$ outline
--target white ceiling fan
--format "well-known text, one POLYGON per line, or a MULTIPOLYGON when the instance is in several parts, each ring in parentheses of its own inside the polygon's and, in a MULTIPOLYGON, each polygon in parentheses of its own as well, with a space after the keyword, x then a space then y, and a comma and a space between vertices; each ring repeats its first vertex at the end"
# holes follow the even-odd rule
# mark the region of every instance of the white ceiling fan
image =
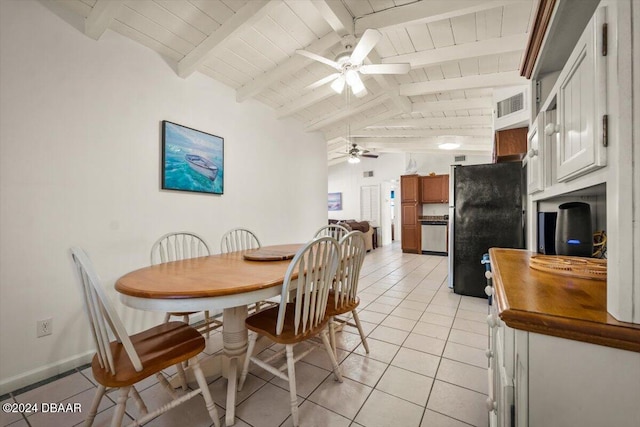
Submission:
POLYGON ((338 55, 334 61, 311 52, 303 50, 297 50, 296 53, 328 65, 338 71, 308 86, 307 89, 314 89, 333 81, 331 85, 332 89, 341 94, 344 89, 345 84, 349 86, 356 97, 364 97, 367 93, 359 74, 407 74, 410 70, 410 64, 373 64, 369 65, 363 64, 363 61, 379 41, 383 35, 377 30, 373 29, 366 29, 359 41, 353 49, 349 41, 345 42, 346 51, 338 55))

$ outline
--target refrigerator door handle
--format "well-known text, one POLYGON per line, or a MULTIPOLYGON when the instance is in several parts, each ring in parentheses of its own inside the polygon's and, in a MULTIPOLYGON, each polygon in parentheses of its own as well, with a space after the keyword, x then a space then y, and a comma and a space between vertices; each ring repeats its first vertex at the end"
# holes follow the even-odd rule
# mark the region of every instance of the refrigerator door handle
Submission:
POLYGON ((455 212, 455 206, 449 206, 449 213, 448 246, 448 287, 453 290, 454 284, 454 262, 453 264, 455 248, 454 241, 454 234, 455 212))

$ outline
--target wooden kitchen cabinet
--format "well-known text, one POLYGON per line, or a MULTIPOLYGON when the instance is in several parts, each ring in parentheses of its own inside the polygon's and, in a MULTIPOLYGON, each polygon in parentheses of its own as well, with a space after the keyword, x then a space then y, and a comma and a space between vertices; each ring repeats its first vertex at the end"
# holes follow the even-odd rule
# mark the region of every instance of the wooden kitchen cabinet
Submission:
POLYGON ((401 177, 401 202, 404 203, 410 202, 412 203, 419 202, 420 190, 420 175, 405 175, 401 177))
POLYGON ((421 203, 448 203, 449 189, 449 175, 433 175, 429 176, 420 176, 421 184, 421 203))
POLYGON ((493 156, 494 163, 513 161, 518 161, 522 160, 527 151, 527 139, 528 127, 527 127, 497 131, 495 137, 493 156))
POLYGON ((403 252, 408 253, 421 253, 421 231, 419 225, 402 225, 402 248, 403 252))
POLYGON ((402 248, 403 252, 414 253, 421 253, 421 229, 418 219, 421 213, 422 206, 420 202, 420 177, 417 175, 406 175, 401 177, 401 234, 402 248))

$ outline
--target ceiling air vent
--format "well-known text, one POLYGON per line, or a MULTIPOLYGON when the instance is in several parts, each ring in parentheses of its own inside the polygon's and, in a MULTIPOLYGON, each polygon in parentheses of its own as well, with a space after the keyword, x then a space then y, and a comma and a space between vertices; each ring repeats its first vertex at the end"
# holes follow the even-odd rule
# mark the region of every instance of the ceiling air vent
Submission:
POLYGON ((372 170, 370 171, 364 171, 363 173, 363 177, 365 178, 369 177, 373 177, 374 176, 374 172, 372 170))
POLYGON ((520 93, 497 103, 497 117, 499 118, 507 115, 513 113, 520 111, 524 109, 524 93, 520 93))
POLYGON ((462 162, 466 161, 466 155, 457 155, 459 156, 455 156, 454 159, 455 162, 462 162))

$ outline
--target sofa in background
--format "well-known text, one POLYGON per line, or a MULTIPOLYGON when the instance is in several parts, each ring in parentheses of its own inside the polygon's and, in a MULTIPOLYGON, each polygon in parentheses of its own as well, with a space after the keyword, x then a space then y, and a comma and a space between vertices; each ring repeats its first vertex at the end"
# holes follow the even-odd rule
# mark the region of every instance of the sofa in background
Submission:
POLYGON ((371 251, 373 248, 373 232, 374 230, 370 223, 366 221, 342 220, 329 219, 329 224, 335 224, 342 225, 350 231, 354 231, 355 230, 360 231, 364 234, 365 244, 365 248, 367 252, 371 251))

